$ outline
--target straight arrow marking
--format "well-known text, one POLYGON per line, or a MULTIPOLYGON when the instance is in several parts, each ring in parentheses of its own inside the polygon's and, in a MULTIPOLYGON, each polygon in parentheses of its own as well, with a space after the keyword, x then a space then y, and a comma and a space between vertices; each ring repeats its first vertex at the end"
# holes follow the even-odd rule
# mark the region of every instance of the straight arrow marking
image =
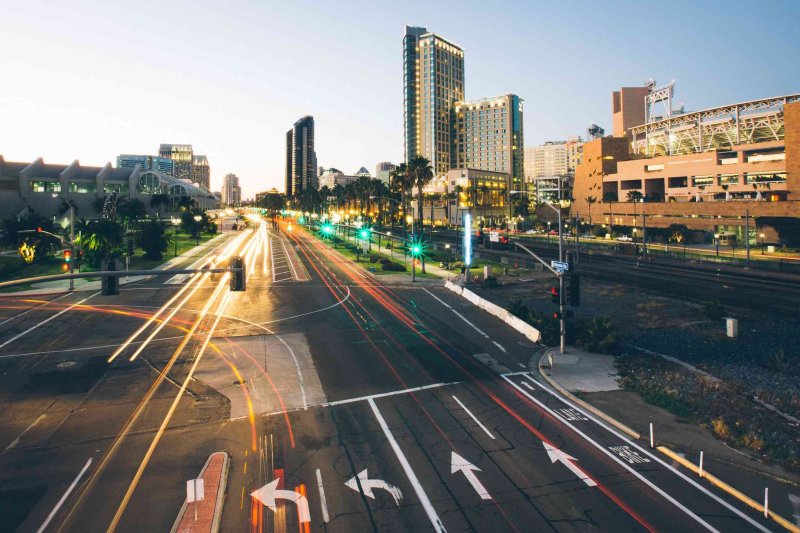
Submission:
POLYGON ((492 498, 484 486, 476 476, 475 471, 481 471, 481 469, 474 465, 454 451, 451 451, 451 474, 461 471, 472 486, 473 488, 483 500, 491 500, 492 498))
POLYGON ((398 507, 403 497, 402 491, 397 487, 391 485, 385 481, 380 479, 368 479, 368 469, 364 469, 357 475, 348 480, 345 484, 348 487, 357 492, 361 492, 366 496, 372 499, 376 499, 372 489, 381 489, 387 491, 393 498, 398 507))
POLYGON ((300 523, 306 523, 311 521, 309 508, 307 499, 302 495, 294 491, 276 489, 281 478, 277 478, 271 482, 250 494, 250 495, 272 510, 276 512, 276 499, 283 499, 291 501, 297 505, 299 518, 300 523))
POLYGON ((588 486, 593 488, 597 484, 581 470, 573 461, 577 461, 577 459, 545 442, 542 442, 552 463, 559 462, 563 464, 588 486))

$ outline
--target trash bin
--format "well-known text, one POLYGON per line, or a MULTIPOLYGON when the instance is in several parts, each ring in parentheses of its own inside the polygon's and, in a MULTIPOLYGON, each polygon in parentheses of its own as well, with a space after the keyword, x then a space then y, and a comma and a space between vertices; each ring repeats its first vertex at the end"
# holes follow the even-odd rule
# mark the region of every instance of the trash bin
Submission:
POLYGON ((736 338, 738 335, 738 319, 730 317, 725 317, 726 329, 726 333, 728 337, 732 338, 736 338))

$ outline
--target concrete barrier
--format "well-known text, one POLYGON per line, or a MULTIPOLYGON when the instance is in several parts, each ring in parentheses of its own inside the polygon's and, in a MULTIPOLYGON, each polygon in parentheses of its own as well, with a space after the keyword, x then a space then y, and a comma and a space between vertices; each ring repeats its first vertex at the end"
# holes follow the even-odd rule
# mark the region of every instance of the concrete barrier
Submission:
POLYGON ((523 335, 534 343, 539 342, 541 335, 539 331, 531 325, 508 312, 507 310, 479 296, 468 289, 464 288, 449 281, 445 281, 445 288, 455 293, 460 295, 478 307, 495 316, 523 335))

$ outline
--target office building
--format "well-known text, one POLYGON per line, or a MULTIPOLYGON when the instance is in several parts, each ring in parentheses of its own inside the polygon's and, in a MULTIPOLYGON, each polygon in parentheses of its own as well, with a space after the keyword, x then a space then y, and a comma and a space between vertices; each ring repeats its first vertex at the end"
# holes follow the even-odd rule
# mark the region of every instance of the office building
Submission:
POLYGON ((359 176, 355 175, 346 175, 334 167, 323 172, 319 178, 319 185, 320 189, 327 186, 331 190, 338 185, 345 186, 353 182, 357 181, 359 176))
POLYGON ((241 188, 239 185, 239 179, 235 174, 229 173, 223 177, 222 196, 222 204, 229 206, 239 206, 241 203, 241 188))
POLYGON ((119 201, 136 199, 142 201, 150 214, 176 212, 179 198, 187 195, 202 209, 212 209, 218 207, 218 202, 209 192, 164 173, 137 165, 132 168, 114 168, 110 162, 101 167, 83 166, 76 160, 69 164, 47 164, 40 158, 32 162, 9 162, 0 155, 0 219, 16 216, 27 207, 44 216, 57 216, 62 202, 67 201, 76 205, 80 216, 89 219, 99 216, 94 207, 95 201, 114 194, 119 201), (151 205, 150 200, 155 194, 166 195, 170 201, 166 204, 151 205))
POLYGON ((210 192, 210 166, 207 157, 203 155, 193 155, 192 164, 192 182, 197 184, 202 188, 210 192))
POLYGON ((453 104, 464 99, 464 54, 462 48, 436 34, 427 32, 425 28, 407 26, 403 43, 404 49, 404 102, 405 160, 409 161, 416 156, 423 156, 430 161, 435 174, 446 173, 452 167, 455 157, 451 135, 451 115, 453 104))
POLYGON ((304 116, 295 123, 292 129, 287 132, 286 139, 286 195, 291 196, 302 195, 306 190, 318 188, 317 161, 314 142, 314 120, 312 116, 304 116))
POLYGON ((172 159, 174 163, 173 177, 193 183, 192 174, 193 150, 191 145, 165 144, 161 144, 159 150, 159 156, 165 158, 172 159))
MULTIPOLYGON (((423 222, 430 225, 432 216, 434 225, 442 225, 446 219, 450 225, 461 224, 464 212, 471 212, 476 223, 482 223, 488 226, 497 225, 507 218, 509 213, 509 187, 511 183, 510 173, 470 168, 454 169, 442 175, 434 177, 428 185, 423 188, 423 222)), ((412 212, 416 213, 416 197, 411 203, 412 212)))
POLYGON ((538 146, 530 146, 525 148, 525 184, 527 189, 535 193, 537 197, 547 201, 566 200, 571 197, 571 187, 575 171, 582 158, 583 142, 579 136, 569 138, 565 141, 550 141, 538 146))
POLYGON ((385 183, 389 184, 391 180, 391 174, 397 167, 393 164, 389 162, 381 162, 376 165, 375 174, 376 179, 379 179, 385 183))
POLYGON ((674 83, 658 88, 650 82, 646 87, 622 90, 613 94, 614 135, 584 143, 583 162, 577 167, 574 186, 573 216, 588 218, 615 226, 640 227, 666 227, 677 224, 718 234, 735 235, 741 244, 745 239, 745 228, 750 227, 749 241, 754 245, 756 232, 765 234, 768 241, 777 241, 781 220, 800 217, 800 93, 733 104, 687 113, 673 110, 671 104, 674 83), (654 113, 660 102, 664 104, 663 115, 654 113), (641 98, 638 107, 633 96, 627 102, 626 93, 641 98))
POLYGON ((122 154, 117 156, 116 163, 117 168, 133 169, 138 165, 143 170, 153 170, 169 176, 174 176, 174 161, 171 159, 157 156, 122 154))
POLYGON ((501 96, 467 101, 459 101, 454 104, 455 158, 452 167, 456 169, 470 168, 505 173, 512 177, 512 186, 520 188, 524 177, 524 144, 522 123, 523 119, 522 101, 517 95, 510 94, 501 96))

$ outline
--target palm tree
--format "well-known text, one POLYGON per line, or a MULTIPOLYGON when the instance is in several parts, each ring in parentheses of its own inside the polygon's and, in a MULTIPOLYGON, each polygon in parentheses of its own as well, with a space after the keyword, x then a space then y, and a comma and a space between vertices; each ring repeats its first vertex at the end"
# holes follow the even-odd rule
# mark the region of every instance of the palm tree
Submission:
POLYGON ((165 194, 153 194, 150 199, 150 207, 158 210, 159 206, 167 207, 170 203, 170 197, 165 194))
POLYGON ((122 243, 124 232, 122 225, 114 221, 100 218, 102 219, 88 221, 84 224, 79 236, 76 240, 83 248, 92 252, 96 255, 97 260, 101 261, 110 257, 113 253, 118 251, 122 243))
POLYGON ((328 203, 331 196, 331 189, 326 185, 319 190, 319 194, 321 199, 323 210, 326 214, 328 210, 328 203))
POLYGON ((596 197, 592 196, 587 196, 585 200, 589 206, 589 225, 591 229, 592 223, 592 205, 597 201, 596 197))
POLYGON ((359 203, 359 210, 362 215, 369 212, 369 198, 371 187, 371 178, 364 176, 360 176, 355 183, 355 188, 357 192, 359 203))
POLYGON ((381 206, 385 203, 384 199, 390 195, 390 191, 388 185, 383 181, 379 179, 374 179, 372 193, 376 198, 378 213, 378 221, 381 225, 385 224, 385 220, 384 211, 381 206))
POLYGON ((423 223, 423 198, 422 189, 433 179, 433 171, 428 159, 421 156, 415 156, 410 162, 408 166, 408 172, 413 178, 413 184, 417 189, 417 222, 421 231, 423 223))
POLYGON ((333 188, 332 193, 335 200, 337 209, 341 208, 344 202, 345 196, 345 191, 344 187, 340 184, 336 184, 333 188))
POLYGON ((643 196, 643 194, 638 190, 632 190, 627 193, 627 201, 630 202, 637 202, 642 200, 643 196))
POLYGON ((144 258, 161 260, 164 252, 169 248, 170 240, 163 223, 155 219, 151 219, 142 224, 141 231, 138 239, 139 246, 145 251, 144 258))

